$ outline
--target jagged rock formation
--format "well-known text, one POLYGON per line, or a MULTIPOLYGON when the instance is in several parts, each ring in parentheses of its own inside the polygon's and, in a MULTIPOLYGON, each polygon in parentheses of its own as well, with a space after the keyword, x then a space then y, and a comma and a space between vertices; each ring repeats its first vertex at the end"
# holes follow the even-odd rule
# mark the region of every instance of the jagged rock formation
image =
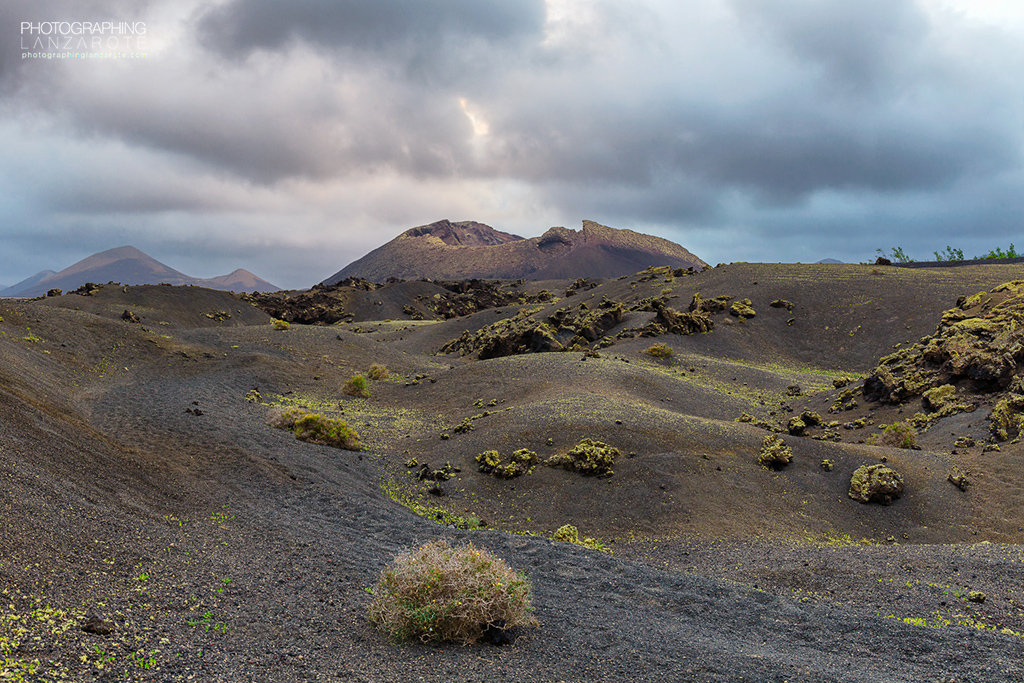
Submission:
POLYGON ((410 279, 456 280, 477 278, 500 279, 526 278, 536 280, 589 277, 616 277, 632 274, 654 265, 686 268, 703 269, 707 264, 684 248, 668 240, 631 231, 612 228, 585 220, 580 232, 555 226, 539 237, 527 239, 495 230, 481 223, 441 221, 413 228, 354 262, 323 282, 328 286, 350 277, 358 277, 380 282, 389 278, 410 279))
POLYGON ((922 395, 924 408, 943 416, 974 409, 976 403, 969 398, 978 394, 992 395, 997 401, 990 417, 993 436, 999 441, 1016 437, 1024 426, 1024 376, 1020 369, 1024 355, 1024 279, 1001 284, 992 290, 961 298, 955 308, 945 311, 935 333, 906 348, 882 358, 872 374, 864 382, 863 393, 868 400, 896 405, 922 395))

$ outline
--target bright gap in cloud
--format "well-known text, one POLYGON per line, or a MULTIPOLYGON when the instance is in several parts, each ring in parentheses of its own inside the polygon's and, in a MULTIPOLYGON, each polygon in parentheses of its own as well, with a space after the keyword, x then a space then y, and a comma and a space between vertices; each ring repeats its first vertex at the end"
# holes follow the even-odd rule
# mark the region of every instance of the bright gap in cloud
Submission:
POLYGON ((486 136, 489 132, 489 124, 478 115, 471 110, 469 103, 466 98, 460 97, 458 100, 460 108, 470 122, 472 126, 475 135, 479 137, 486 136))

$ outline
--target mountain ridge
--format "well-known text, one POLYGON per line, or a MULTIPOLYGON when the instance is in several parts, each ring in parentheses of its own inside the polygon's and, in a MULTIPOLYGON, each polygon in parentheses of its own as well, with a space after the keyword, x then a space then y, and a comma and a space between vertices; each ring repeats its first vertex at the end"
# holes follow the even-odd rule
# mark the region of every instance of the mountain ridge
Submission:
POLYGON ((53 288, 71 292, 87 282, 117 282, 127 285, 137 285, 166 283, 174 285, 195 285, 213 289, 251 292, 256 290, 275 291, 280 288, 243 269, 238 269, 231 273, 213 278, 195 278, 174 269, 156 260, 133 246, 127 245, 96 253, 58 272, 45 271, 3 291, 2 296, 31 298, 44 295, 53 288), (38 280, 45 272, 51 274, 38 280))
POLYGON ((406 279, 527 279, 536 280, 583 277, 615 277, 635 273, 652 265, 704 269, 708 265, 683 247, 666 239, 624 229, 612 228, 584 219, 580 231, 554 226, 538 237, 522 238, 474 221, 454 222, 444 219, 430 224, 414 227, 355 261, 322 282, 329 286, 351 276, 379 282, 389 278, 406 279))

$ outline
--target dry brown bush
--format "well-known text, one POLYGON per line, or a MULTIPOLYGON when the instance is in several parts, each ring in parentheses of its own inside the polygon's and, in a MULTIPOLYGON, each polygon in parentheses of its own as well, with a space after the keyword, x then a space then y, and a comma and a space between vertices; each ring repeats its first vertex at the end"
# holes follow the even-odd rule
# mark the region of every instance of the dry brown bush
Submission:
POLYGON ((374 598, 368 609, 371 621, 394 638, 401 640, 454 641, 466 645, 476 642, 490 629, 504 630, 538 624, 531 614, 532 586, 524 574, 513 570, 501 559, 483 549, 478 549, 470 544, 453 549, 446 541, 435 541, 397 556, 391 566, 383 571, 373 591, 374 598))

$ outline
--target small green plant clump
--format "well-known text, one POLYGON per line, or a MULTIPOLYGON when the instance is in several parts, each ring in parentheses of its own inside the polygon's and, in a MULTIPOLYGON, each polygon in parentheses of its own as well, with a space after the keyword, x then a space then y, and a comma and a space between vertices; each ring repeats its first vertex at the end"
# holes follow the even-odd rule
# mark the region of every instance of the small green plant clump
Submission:
MULTIPOLYGON (((474 430, 474 426, 470 418, 467 417, 459 424, 452 427, 452 431, 457 434, 467 433, 474 430)), ((441 438, 444 438, 443 434, 441 438)))
POLYGON ((385 365, 375 363, 372 364, 367 373, 367 377, 371 380, 376 381, 386 380, 390 378, 390 373, 385 365))
POLYGON ((914 262, 914 259, 908 256, 901 247, 893 247, 891 251, 891 257, 886 255, 882 249, 878 249, 876 250, 880 258, 890 258, 891 261, 902 263, 910 263, 914 262))
POLYGON ((479 465, 479 471, 486 473, 492 473, 495 468, 499 466, 501 459, 499 452, 495 450, 487 450, 477 455, 475 460, 479 465))
POLYGON ((665 359, 671 358, 674 353, 673 349, 666 343, 658 343, 648 347, 644 352, 654 358, 665 359))
POLYGON ((596 539, 588 537, 580 538, 578 528, 573 525, 567 524, 558 528, 554 533, 552 537, 555 541, 570 543, 580 545, 594 550, 598 550, 609 553, 612 552, 604 543, 596 539))
POLYGON ((975 258, 987 260, 990 259, 1017 258, 1021 256, 1015 249, 1014 244, 1010 242, 1009 249, 1005 251, 998 247, 990 251, 986 254, 975 258))
POLYGON ((912 449, 916 447, 916 437, 917 433, 913 427, 909 422, 899 422, 886 426, 880 435, 873 435, 866 440, 866 443, 870 445, 881 445, 904 449, 912 449))
POLYGON ((478 549, 470 544, 453 549, 446 541, 434 541, 396 557, 391 566, 384 570, 372 592, 374 597, 368 609, 370 620, 395 639, 433 642, 454 641, 467 646, 479 640, 491 631, 503 632, 514 628, 538 625, 532 614, 532 587, 525 574, 513 570, 501 559, 483 549, 478 549))
POLYGON ((969 472, 967 472, 954 465, 948 475, 947 480, 956 486, 962 491, 966 491, 970 485, 969 472))
POLYGON ((793 455, 792 449, 783 442, 782 439, 774 435, 767 435, 764 440, 758 458, 758 463, 763 467, 771 469, 780 469, 788 464, 792 461, 793 455))
POLYGON ((935 260, 940 262, 947 261, 964 261, 964 252, 958 248, 953 248, 947 245, 944 252, 940 252, 936 251, 932 253, 936 256, 935 260))
POLYGON ((366 377, 361 374, 356 374, 346 382, 343 388, 343 392, 347 395, 364 398, 368 398, 370 394, 366 377))
POLYGON ((481 472, 489 473, 500 479, 510 479, 526 474, 532 474, 539 461, 537 454, 525 448, 517 449, 512 455, 510 462, 504 465, 501 464, 501 457, 497 450, 488 450, 478 455, 475 459, 481 472))
POLYGON ((289 329, 290 325, 287 321, 283 320, 276 319, 272 319, 272 325, 274 330, 282 331, 289 329))
POLYGON ((548 466, 561 468, 587 475, 610 476, 614 473, 612 469, 616 459, 621 454, 618 449, 602 442, 584 438, 568 453, 551 456, 546 462, 548 466))
POLYGON ((312 413, 301 408, 293 408, 285 411, 273 413, 268 419, 268 424, 277 428, 292 431, 299 440, 343 449, 356 451, 361 450, 362 444, 356 431, 349 427, 345 421, 312 413))

